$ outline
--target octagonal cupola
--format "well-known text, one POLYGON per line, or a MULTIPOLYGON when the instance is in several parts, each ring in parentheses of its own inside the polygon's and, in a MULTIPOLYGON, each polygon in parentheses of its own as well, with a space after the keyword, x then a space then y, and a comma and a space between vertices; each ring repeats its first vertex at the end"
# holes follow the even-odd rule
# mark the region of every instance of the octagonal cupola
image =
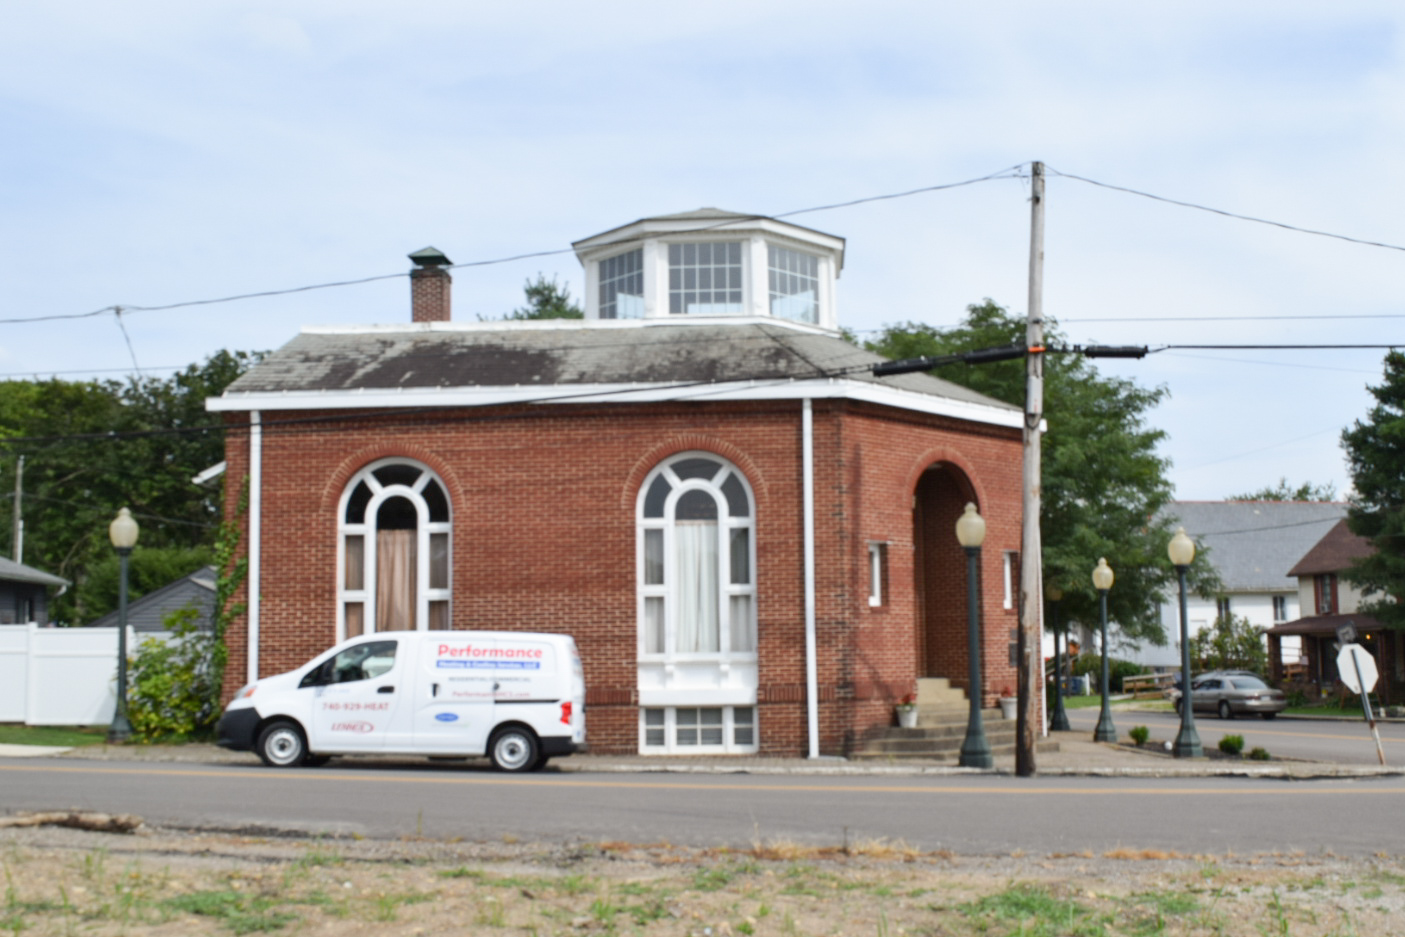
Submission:
POLYGON ((835 282, 842 268, 845 239, 770 218, 706 208, 695 211, 643 219, 572 244, 585 270, 586 319, 677 319, 681 317, 735 317, 784 319, 836 331, 835 282))

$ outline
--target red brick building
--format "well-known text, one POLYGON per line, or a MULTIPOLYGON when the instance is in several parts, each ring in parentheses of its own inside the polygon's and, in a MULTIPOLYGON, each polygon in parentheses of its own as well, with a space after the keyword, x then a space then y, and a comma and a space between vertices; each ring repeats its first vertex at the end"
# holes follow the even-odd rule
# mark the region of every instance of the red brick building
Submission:
POLYGON ((1020 517, 1020 411, 923 373, 876 378, 867 369, 880 359, 839 338, 833 291, 845 247, 839 238, 772 220, 706 210, 637 222, 576 244, 587 274, 586 321, 450 322, 448 260, 433 250, 413 254, 413 322, 389 326, 307 329, 208 403, 228 418, 227 511, 245 527, 250 560, 245 615, 229 632, 228 693, 247 679, 288 670, 348 635, 398 629, 558 630, 575 635, 586 671, 589 743, 596 752, 845 754, 872 728, 891 723, 894 703, 926 675, 966 685, 965 564, 953 527, 965 503, 974 501, 989 525, 981 564, 985 703, 1015 681, 1007 648, 1015 624, 1020 517))

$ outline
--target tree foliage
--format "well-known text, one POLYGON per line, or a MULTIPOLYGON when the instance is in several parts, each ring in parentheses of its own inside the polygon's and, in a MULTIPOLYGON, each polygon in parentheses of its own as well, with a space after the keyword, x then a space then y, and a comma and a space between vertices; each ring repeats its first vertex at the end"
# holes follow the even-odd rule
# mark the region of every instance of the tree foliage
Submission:
MULTIPOLYGON (((1177 524, 1161 512, 1171 498, 1167 461, 1156 452, 1165 432, 1147 426, 1147 415, 1167 394, 1164 388, 1145 389, 1126 379, 1101 375, 1083 356, 1045 355, 1044 413, 1049 429, 1042 442, 1042 508, 1043 574, 1046 587, 1057 585, 1064 593, 1060 611, 1068 620, 1089 623, 1098 621, 1098 598, 1090 577, 1099 557, 1106 557, 1117 578, 1109 596, 1109 616, 1119 624, 1125 638, 1166 643, 1157 607, 1166 587, 1176 579, 1165 550, 1177 524)), ((970 306, 961 325, 944 329, 912 322, 888 326, 866 348, 895 359, 1025 344, 1026 323, 992 301, 970 306)), ((1021 359, 985 364, 955 364, 931 373, 1008 403, 1023 406, 1025 395, 1025 361, 1021 359)), ((1196 592, 1211 594, 1216 579, 1201 550, 1190 573, 1196 592)), ((1065 342, 1054 323, 1046 326, 1047 342, 1053 346, 1065 342)))
POLYGON ((539 274, 535 280, 528 280, 524 285, 524 291, 527 304, 514 310, 505 317, 510 320, 577 319, 583 318, 584 314, 582 308, 571 298, 569 287, 556 281, 555 277, 548 281, 543 274, 539 274))
POLYGON ((1358 420, 1342 434, 1354 491, 1349 504, 1347 522, 1351 531, 1370 540, 1376 550, 1371 555, 1356 561, 1344 576, 1368 597, 1362 609, 1387 625, 1405 629, 1405 561, 1405 352, 1391 351, 1385 357, 1382 384, 1368 388, 1376 401, 1364 420, 1358 420))
POLYGON ((1190 641, 1190 656, 1195 670, 1247 670, 1262 676, 1267 673, 1268 663, 1267 650, 1260 630, 1242 616, 1218 617, 1211 627, 1192 635, 1190 641))
MULTIPOLYGON (((220 518, 221 496, 218 485, 206 488, 192 484, 193 476, 223 459, 223 430, 204 408, 206 397, 217 396, 258 357, 249 353, 221 351, 167 378, 138 378, 127 381, 0 381, 0 486, 6 509, 11 508, 18 456, 25 456, 22 507, 25 521, 23 563, 71 579, 75 585, 52 603, 53 620, 76 625, 95 619, 116 607, 115 562, 106 529, 119 507, 128 506, 141 525, 140 543, 131 556, 133 596, 208 564, 220 518)), ((12 526, 0 522, 0 551, 13 555, 12 526)))
POLYGON ((1318 484, 1306 481, 1296 486, 1291 486, 1285 477, 1281 477, 1276 486, 1267 486, 1249 493, 1229 496, 1226 500, 1231 501, 1325 502, 1336 501, 1337 493, 1335 485, 1329 482, 1318 484))

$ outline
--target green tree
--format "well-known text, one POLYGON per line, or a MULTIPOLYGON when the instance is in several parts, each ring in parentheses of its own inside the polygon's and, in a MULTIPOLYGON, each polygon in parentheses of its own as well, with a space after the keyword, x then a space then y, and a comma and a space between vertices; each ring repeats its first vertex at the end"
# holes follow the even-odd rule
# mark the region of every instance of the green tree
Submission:
POLYGON ((1275 501, 1298 502, 1331 502, 1336 500, 1337 494, 1335 484, 1329 482, 1320 484, 1305 482, 1295 487, 1290 485, 1285 477, 1281 477, 1276 486, 1268 486, 1249 493, 1228 496, 1227 501, 1275 501))
POLYGON ((1344 577, 1362 590, 1367 599, 1362 609, 1390 627, 1405 628, 1405 559, 1405 353, 1391 350, 1384 359, 1384 378, 1380 385, 1368 388, 1376 401, 1365 418, 1344 431, 1342 438, 1354 492, 1349 502, 1347 522, 1351 531, 1370 540, 1376 550, 1371 555, 1355 561, 1344 577))
POLYGON ((505 317, 510 320, 575 319, 581 319, 584 315, 582 308, 571 298, 568 285, 559 284, 554 277, 548 281, 544 275, 539 273, 536 279, 526 281, 524 288, 527 305, 516 309, 505 317))
POLYGON ((1231 615, 1227 618, 1218 616, 1212 626, 1191 636, 1190 651, 1193 670, 1247 670, 1262 676, 1267 673, 1268 658, 1264 640, 1260 630, 1243 617, 1231 615))
MULTIPOLYGON (((191 477, 223 459, 223 429, 203 408, 206 397, 217 395, 259 356, 251 353, 222 351, 167 378, 141 378, 128 381, 0 381, 0 470, 2 513, 9 513, 18 458, 25 455, 23 510, 25 522, 24 563, 72 579, 75 585, 52 603, 51 614, 57 622, 81 625, 115 608, 115 589, 86 587, 89 570, 116 567, 106 528, 119 507, 128 506, 143 526, 138 550, 133 553, 133 597, 163 582, 146 583, 143 573, 149 555, 153 569, 172 570, 164 550, 207 550, 175 564, 183 567, 169 579, 205 565, 219 525, 221 504, 219 485, 203 488, 192 484, 191 477)), ((13 555, 9 524, 0 524, 0 548, 13 555)))
MULTIPOLYGON (((1109 613, 1129 639, 1166 643, 1157 608, 1167 587, 1176 581, 1165 550, 1177 524, 1162 512, 1171 497, 1166 461, 1156 450, 1166 434, 1147 425, 1146 416, 1167 394, 1165 388, 1145 389, 1126 379, 1103 376, 1082 356, 1052 354, 1045 357, 1044 409, 1049 428, 1042 442, 1042 523, 1044 582, 1064 589, 1061 611, 1067 620, 1088 623, 1098 621, 1097 593, 1091 586, 1091 573, 1099 557, 1106 557, 1117 578, 1109 596, 1109 613)), ((920 323, 890 325, 865 347, 893 359, 944 354, 1025 343, 1026 323, 990 300, 969 307, 961 325, 943 329, 920 323)), ((933 374, 1020 407, 1025 398, 1025 361, 1018 359, 981 365, 958 364, 941 368, 933 374)), ((1201 549, 1191 570, 1191 583, 1198 593, 1213 593, 1215 576, 1201 549)), ((1045 326, 1050 346, 1065 342, 1055 323, 1045 326)))

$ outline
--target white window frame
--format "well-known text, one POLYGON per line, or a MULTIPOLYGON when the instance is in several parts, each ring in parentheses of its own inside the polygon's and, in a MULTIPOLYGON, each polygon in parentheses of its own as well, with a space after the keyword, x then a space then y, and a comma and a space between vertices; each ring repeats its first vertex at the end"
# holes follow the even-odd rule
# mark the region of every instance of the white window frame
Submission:
POLYGON ((696 706, 653 706, 640 708, 638 721, 639 733, 639 751, 643 754, 656 755, 696 754, 703 755, 728 754, 753 754, 759 751, 759 707, 753 704, 742 706, 701 704, 696 706), (689 710, 722 709, 722 733, 723 743, 719 745, 680 745, 677 740, 678 710, 689 710), (664 745, 648 745, 647 711, 664 711, 664 745), (749 710, 751 714, 752 742, 744 745, 735 743, 737 710, 749 710))
POLYGON ((447 621, 452 621, 453 551, 452 523, 453 504, 447 487, 439 476, 422 463, 406 458, 387 458, 378 460, 364 467, 348 481, 338 502, 337 573, 337 606, 336 625, 338 642, 347 639, 346 607, 348 603, 362 602, 363 634, 377 633, 376 610, 376 531, 375 518, 382 502, 394 497, 404 497, 414 505, 417 513, 416 536, 416 630, 429 630, 429 603, 439 601, 448 602, 447 621), (429 588, 431 534, 445 534, 447 538, 449 581, 448 588, 429 588), (349 536, 362 536, 363 562, 363 589, 353 590, 346 588, 346 541, 349 536), (429 508, 422 492, 431 480, 438 484, 448 506, 449 521, 430 522, 429 508), (373 472, 389 466, 405 466, 420 470, 421 474, 410 487, 402 484, 383 485, 373 472), (371 489, 372 496, 366 506, 363 523, 348 523, 346 519, 347 506, 353 493, 363 481, 371 489))
POLYGON ((1283 595, 1274 595, 1272 598, 1272 617, 1275 622, 1282 622, 1288 620, 1288 597, 1283 595))
POLYGON ((888 541, 868 541, 868 551, 869 590, 868 601, 869 607, 876 608, 885 606, 889 600, 886 587, 888 541))
POLYGON ((639 661, 669 663, 679 661, 755 661, 757 641, 756 503, 747 478, 735 465, 715 453, 704 451, 689 451, 666 458, 646 476, 636 499, 636 523, 637 651, 639 661), (719 650, 715 652, 680 652, 675 649, 677 598, 675 588, 677 581, 674 533, 675 529, 674 512, 677 502, 685 493, 697 490, 707 491, 718 504, 718 606, 719 650), (750 597, 750 644, 754 650, 736 651, 731 649, 731 597, 744 595, 750 597), (730 583, 730 534, 737 529, 748 530, 748 582, 743 585, 730 583), (663 584, 647 584, 645 573, 646 531, 663 530, 664 580, 663 584), (664 605, 663 652, 647 652, 647 602, 648 598, 662 598, 664 605), (708 459, 721 467, 710 479, 680 479, 672 468, 676 463, 693 458, 708 459), (645 501, 651 486, 660 474, 667 478, 671 487, 660 519, 644 517, 645 501), (747 498, 748 514, 745 518, 732 517, 726 496, 721 486, 729 474, 736 476, 747 498))

